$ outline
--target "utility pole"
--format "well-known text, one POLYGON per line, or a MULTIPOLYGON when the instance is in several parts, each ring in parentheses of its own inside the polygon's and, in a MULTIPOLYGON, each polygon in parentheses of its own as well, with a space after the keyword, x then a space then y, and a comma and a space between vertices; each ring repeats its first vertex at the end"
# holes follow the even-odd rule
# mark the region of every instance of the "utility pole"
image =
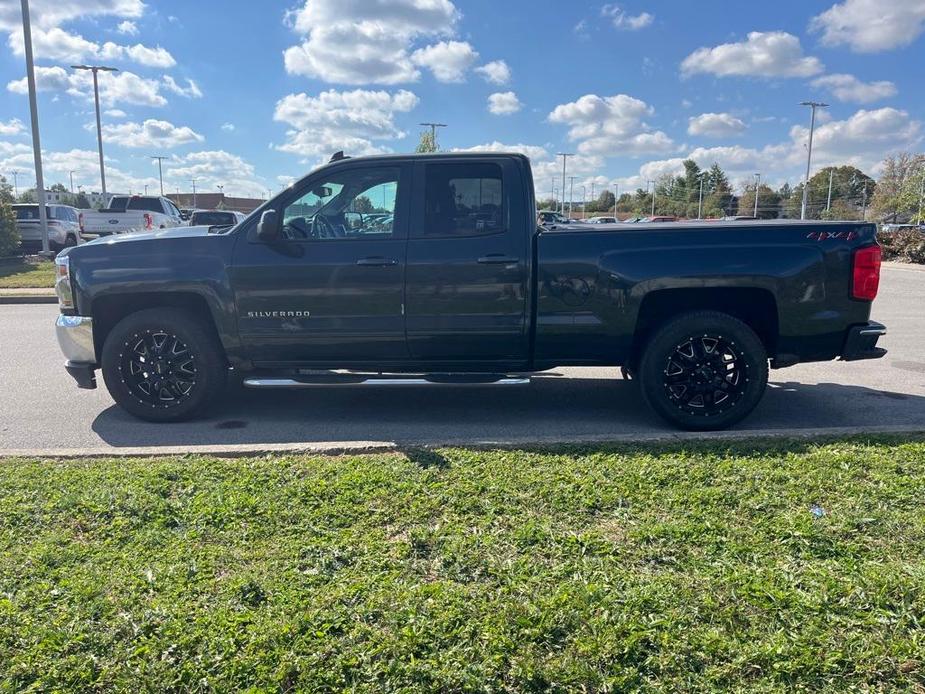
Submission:
POLYGON ((830 173, 829 177, 828 190, 826 212, 830 211, 832 194, 833 178, 834 168, 830 168, 830 173))
POLYGON ((162 156, 151 156, 150 159, 157 160, 159 171, 160 189, 160 193, 163 198, 164 195, 163 180, 162 165, 162 161, 168 157, 162 156))
POLYGON ((75 171, 69 171, 70 183, 70 191, 73 196, 74 192, 73 173, 75 173, 75 171))
POLYGON ((103 142, 102 138, 99 95, 98 80, 98 72, 118 72, 117 68, 104 66, 86 65, 72 65, 71 68, 77 70, 87 70, 92 72, 93 78, 94 93, 96 116, 101 183, 102 198, 105 205, 108 205, 105 176, 103 148, 103 142))
POLYGON ((192 178, 191 180, 192 186, 193 204, 193 208, 197 208, 196 187, 196 178, 192 178))
POLYGON ((587 193, 587 186, 583 184, 582 187, 582 212, 583 218, 586 217, 587 193))
POLYGON ((9 173, 14 177, 14 196, 18 199, 18 174, 21 173, 17 170, 13 170, 9 173))
POLYGON ((595 185, 593 181, 592 181, 590 185, 590 192, 591 192, 590 196, 590 200, 593 202, 595 198, 594 197, 594 189, 595 185))
POLYGON ((755 173, 756 182, 755 185, 755 191, 754 212, 753 216, 757 218, 758 216, 758 205, 761 173, 755 173))
POLYGON ((652 194, 651 203, 651 212, 650 216, 653 217, 655 216, 655 190, 654 185, 655 181, 647 180, 647 187, 646 192, 649 193, 650 187, 652 187, 651 196, 652 194))
MULTIPOLYGON (((563 193, 562 210, 561 211, 563 215, 565 212, 565 204, 564 197, 565 193, 566 175, 566 166, 567 158, 574 155, 571 153, 564 153, 560 152, 556 156, 562 156, 562 193, 563 193)), ((571 202, 570 207, 571 209, 571 202)))
POLYGON ((569 176, 569 194, 568 217, 570 221, 572 216, 573 211, 574 191, 574 181, 578 178, 574 176, 569 176))
POLYGON ((148 194, 148 184, 144 184, 144 195, 147 196, 148 194))
POLYGON ((828 104, 820 102, 806 101, 799 105, 811 107, 811 121, 809 135, 806 173, 803 190, 801 210, 801 219, 805 221, 807 209, 809 180, 810 176, 813 139, 816 115, 816 109, 828 107, 828 104))
POLYGON ((39 215, 43 254, 50 254, 42 164, 40 136, 39 129, 34 64, 29 6, 28 0, 21 0, 23 31, 29 95, 34 161, 36 176, 36 191, 39 215))
POLYGON ((443 128, 447 127, 447 124, 427 122, 418 124, 422 126, 431 128, 431 133, 433 145, 436 151, 438 149, 437 145, 436 128, 443 128))
POLYGON ((867 192, 867 184, 865 179, 863 184, 862 199, 862 221, 866 221, 867 192))
POLYGON ((698 219, 702 219, 703 192, 704 177, 707 172, 702 172, 698 174, 699 182, 699 190, 698 213, 698 219))
POLYGON ((617 214, 617 205, 619 185, 620 184, 614 183, 614 201, 615 199, 614 206, 614 217, 616 220, 617 214))

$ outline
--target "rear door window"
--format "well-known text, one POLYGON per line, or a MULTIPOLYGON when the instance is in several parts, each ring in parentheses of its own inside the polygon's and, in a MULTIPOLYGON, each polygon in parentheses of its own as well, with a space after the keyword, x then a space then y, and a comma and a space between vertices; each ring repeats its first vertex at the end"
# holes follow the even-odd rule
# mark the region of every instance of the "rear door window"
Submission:
POLYGON ((460 237, 496 234, 505 231, 504 195, 502 169, 497 163, 461 163, 457 164, 429 164, 426 169, 424 237, 460 237))

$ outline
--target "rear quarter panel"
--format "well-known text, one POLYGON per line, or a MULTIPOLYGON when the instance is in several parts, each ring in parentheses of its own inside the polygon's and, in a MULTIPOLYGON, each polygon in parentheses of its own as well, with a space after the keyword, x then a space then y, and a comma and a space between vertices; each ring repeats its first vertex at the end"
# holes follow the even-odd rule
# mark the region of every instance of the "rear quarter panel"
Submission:
POLYGON ((855 223, 804 224, 733 223, 710 225, 654 225, 642 227, 540 232, 536 239, 537 265, 535 359, 538 365, 558 363, 623 363, 632 346, 640 310, 646 296, 655 291, 706 288, 750 288, 768 291, 776 301, 779 336, 774 352, 810 358, 831 358, 838 352, 846 326, 867 321, 871 304, 850 299, 851 252, 858 247, 874 243, 874 226, 855 223))

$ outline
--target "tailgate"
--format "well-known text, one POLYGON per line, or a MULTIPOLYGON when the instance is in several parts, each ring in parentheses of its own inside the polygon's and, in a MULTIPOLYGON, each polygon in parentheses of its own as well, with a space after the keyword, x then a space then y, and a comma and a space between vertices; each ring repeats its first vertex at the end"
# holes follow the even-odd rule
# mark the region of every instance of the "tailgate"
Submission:
POLYGON ((108 234, 145 229, 144 212, 131 211, 129 212, 83 212, 83 231, 87 233, 108 234))

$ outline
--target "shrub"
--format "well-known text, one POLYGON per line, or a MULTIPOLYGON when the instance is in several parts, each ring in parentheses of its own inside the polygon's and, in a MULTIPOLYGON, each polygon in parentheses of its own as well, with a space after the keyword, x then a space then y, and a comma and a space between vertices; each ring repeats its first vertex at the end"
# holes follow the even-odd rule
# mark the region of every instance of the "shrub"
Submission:
POLYGON ((882 232, 877 236, 882 247, 884 260, 893 260, 914 263, 925 264, 925 233, 915 229, 906 229, 887 233, 882 232))
POLYGON ((11 206, 7 201, 0 201, 0 257, 11 255, 19 249, 21 239, 16 224, 15 216, 11 206))

